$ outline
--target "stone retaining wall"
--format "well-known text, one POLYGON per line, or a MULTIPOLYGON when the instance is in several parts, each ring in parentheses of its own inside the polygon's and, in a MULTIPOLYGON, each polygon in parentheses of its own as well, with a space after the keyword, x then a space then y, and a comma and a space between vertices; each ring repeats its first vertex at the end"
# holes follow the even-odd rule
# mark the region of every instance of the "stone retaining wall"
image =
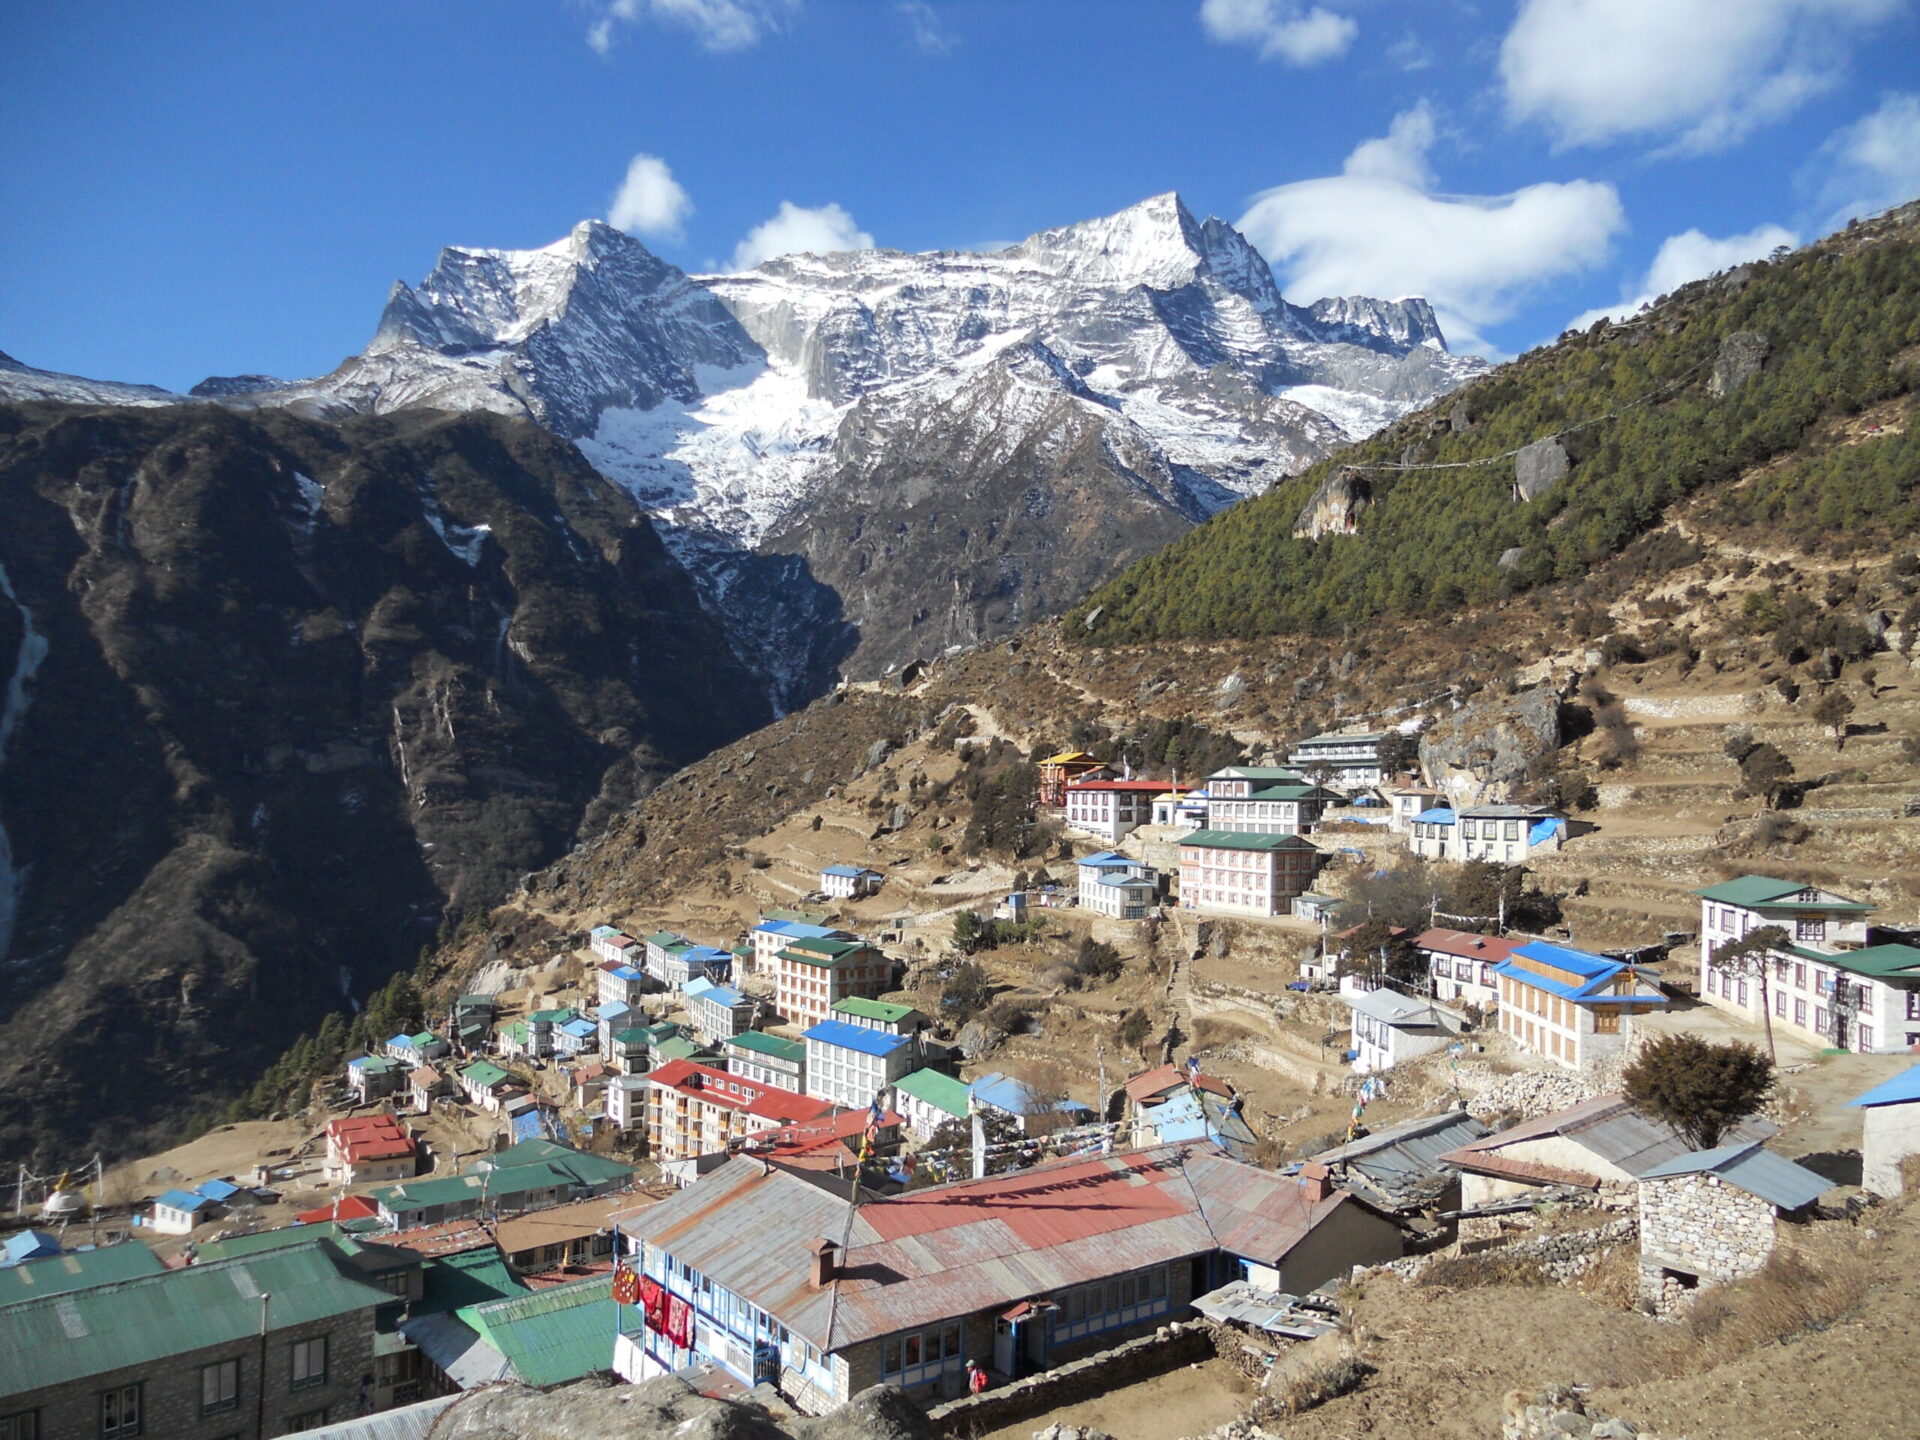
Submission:
POLYGON ((1215 1352, 1208 1327, 1196 1322, 1172 1322, 1152 1334, 974 1396, 967 1396, 930 1408, 929 1419, 944 1433, 955 1435, 994 1430, 1055 1408, 1091 1398, 1132 1382, 1166 1373, 1183 1365, 1212 1358, 1215 1352))
MULTIPOLYGON (((1578 1277, 1609 1253, 1623 1245, 1633 1243, 1638 1232, 1638 1219, 1628 1216, 1591 1229, 1560 1232, 1472 1253, 1500 1259, 1536 1259, 1550 1278, 1559 1284, 1578 1277)), ((1364 1275, 1392 1273, 1409 1280, 1417 1278, 1428 1266, 1445 1257, 1445 1251, 1432 1254, 1408 1257, 1360 1272, 1364 1275)))

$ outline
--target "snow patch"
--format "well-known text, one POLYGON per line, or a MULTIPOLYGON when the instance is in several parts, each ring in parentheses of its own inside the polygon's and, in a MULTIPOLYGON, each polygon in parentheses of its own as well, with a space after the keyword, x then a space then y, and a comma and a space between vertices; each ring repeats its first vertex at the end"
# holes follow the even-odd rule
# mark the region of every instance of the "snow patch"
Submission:
POLYGON ((487 536, 491 533, 491 525, 466 526, 445 516, 428 475, 418 488, 423 518, 452 555, 472 568, 479 564, 487 536))

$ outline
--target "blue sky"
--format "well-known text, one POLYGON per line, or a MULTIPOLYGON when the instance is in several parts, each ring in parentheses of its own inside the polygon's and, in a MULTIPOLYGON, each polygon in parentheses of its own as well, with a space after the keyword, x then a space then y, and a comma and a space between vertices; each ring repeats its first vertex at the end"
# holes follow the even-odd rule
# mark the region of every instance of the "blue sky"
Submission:
POLYGON ((136 5, 68 0, 0 10, 0 349, 41 368, 184 388, 210 373, 320 374, 368 341, 391 282, 423 276, 444 244, 527 248, 556 239, 581 217, 615 215, 666 259, 698 271, 789 248, 865 242, 912 250, 994 244, 1177 188, 1194 210, 1240 223, 1299 302, 1327 293, 1429 294, 1455 340, 1503 355, 1549 339, 1569 322, 1920 193, 1920 0, 919 0, 385 0, 381 3, 136 5))

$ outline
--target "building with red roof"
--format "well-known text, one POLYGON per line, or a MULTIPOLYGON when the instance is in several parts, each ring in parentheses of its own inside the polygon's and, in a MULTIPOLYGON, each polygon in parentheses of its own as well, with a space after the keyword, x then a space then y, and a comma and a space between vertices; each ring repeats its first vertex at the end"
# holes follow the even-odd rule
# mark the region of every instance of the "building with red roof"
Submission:
POLYGON ((959 1393, 967 1358, 986 1360, 1003 1379, 1046 1369, 1154 1329, 1186 1313, 1192 1299, 1254 1267, 1274 1286, 1302 1293, 1358 1263, 1380 1263, 1402 1253, 1399 1226, 1320 1175, 1302 1179, 1238 1163, 1213 1144, 1193 1143, 1065 1160, 1009 1174, 881 1196, 829 1175, 742 1155, 641 1215, 628 1231, 641 1237, 644 1272, 695 1308, 691 1346, 677 1350, 655 1331, 628 1337, 616 1353, 616 1368, 632 1380, 708 1359, 748 1383, 776 1375, 783 1391, 817 1414, 876 1383, 900 1384, 922 1400, 959 1393), (735 1345, 729 1333, 775 1337, 756 1347, 735 1345))
POLYGON ((833 1104, 685 1060, 674 1060, 653 1069, 646 1076, 645 1110, 649 1155, 664 1163, 726 1152, 744 1138, 783 1127, 822 1120, 836 1112, 833 1104))
POLYGON ((1116 844, 1127 834, 1150 821, 1154 799, 1167 789, 1165 780, 1087 779, 1068 784, 1064 789, 1065 821, 1069 828, 1097 836, 1108 844, 1116 844))
POLYGON ((329 1122, 326 1128, 327 1157, 324 1170, 329 1183, 344 1185, 411 1178, 417 1169, 418 1145, 413 1135, 396 1117, 385 1113, 339 1118, 329 1122))
POLYGON ((1529 942, 1525 937, 1507 938, 1435 927, 1417 935, 1411 943, 1428 960, 1436 1000, 1452 999, 1485 1007, 1497 1004, 1498 980, 1492 971, 1508 960, 1514 950, 1529 942))

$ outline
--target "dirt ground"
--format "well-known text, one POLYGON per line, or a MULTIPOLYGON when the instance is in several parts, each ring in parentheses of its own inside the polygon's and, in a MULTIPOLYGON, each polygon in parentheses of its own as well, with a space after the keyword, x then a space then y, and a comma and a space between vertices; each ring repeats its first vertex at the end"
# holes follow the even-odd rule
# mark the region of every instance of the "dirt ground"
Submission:
POLYGON ((1254 1396, 1253 1383, 1224 1361, 1214 1360, 1189 1366, 1160 1377, 1116 1389, 1096 1399, 1064 1407, 999 1430, 984 1432, 973 1440, 1027 1440, 1036 1431, 1054 1423, 1099 1429, 1122 1440, 1175 1440, 1205 1433, 1237 1417, 1254 1396))

